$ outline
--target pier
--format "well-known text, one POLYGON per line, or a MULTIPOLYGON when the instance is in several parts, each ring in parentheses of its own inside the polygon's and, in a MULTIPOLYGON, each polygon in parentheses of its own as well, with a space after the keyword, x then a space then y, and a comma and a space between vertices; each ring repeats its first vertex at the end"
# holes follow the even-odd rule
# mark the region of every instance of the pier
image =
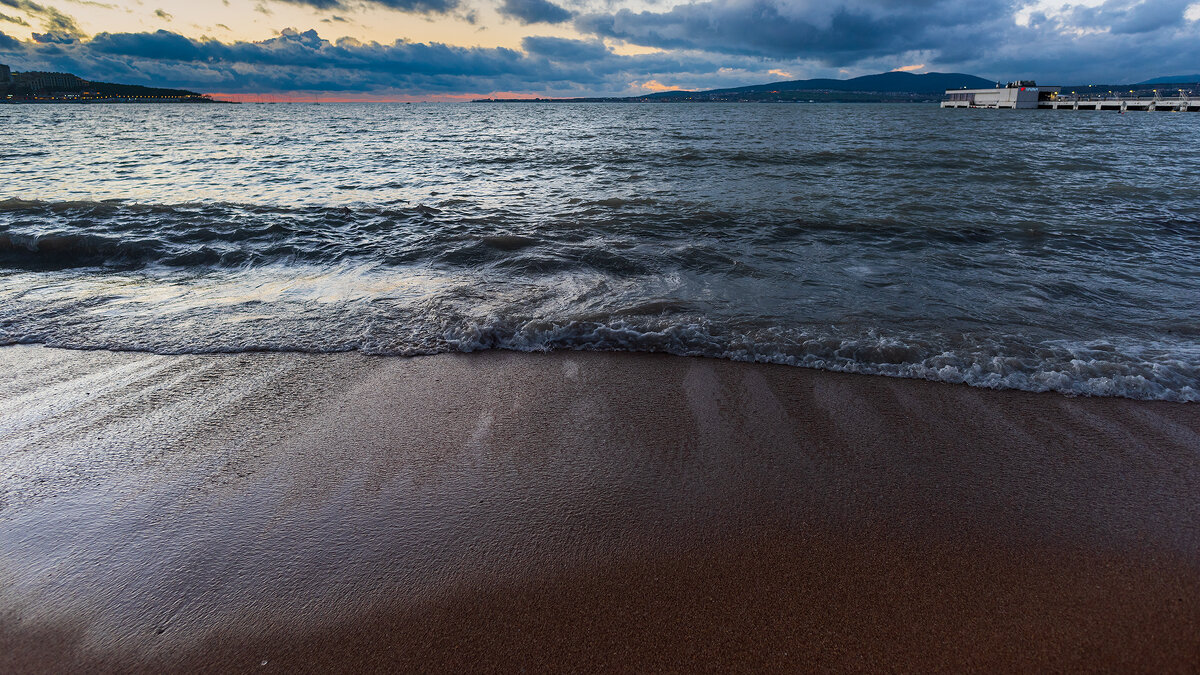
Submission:
POLYGON ((1116 111, 1200 112, 1200 94, 1190 90, 1181 89, 1113 91, 1102 93, 1072 91, 1063 92, 1061 87, 1040 87, 1031 81, 1018 81, 994 89, 947 90, 941 104, 941 108, 1034 109, 1116 111))
POLYGON ((1118 95, 1106 96, 1073 96, 1068 95, 1038 102, 1038 109, 1073 110, 1106 110, 1123 112, 1127 110, 1178 112, 1200 112, 1200 96, 1162 97, 1122 96, 1118 95))

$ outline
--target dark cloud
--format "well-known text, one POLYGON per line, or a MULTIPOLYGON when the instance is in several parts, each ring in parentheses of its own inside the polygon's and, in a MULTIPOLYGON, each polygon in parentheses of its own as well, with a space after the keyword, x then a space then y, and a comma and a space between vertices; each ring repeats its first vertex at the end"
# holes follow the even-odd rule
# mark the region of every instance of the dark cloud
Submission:
POLYGON ((0 51, 16 52, 21 49, 22 43, 18 40, 9 36, 2 32, 0 32, 0 51))
POLYGON ((1059 14, 1031 13, 1028 25, 1018 25, 1015 13, 1026 3, 1016 0, 831 0, 707 0, 676 5, 661 11, 619 11, 576 16, 574 25, 580 32, 646 46, 806 62, 832 68, 887 69, 909 63, 924 63, 941 71, 956 70, 997 78, 1034 77, 1065 82, 1144 79, 1161 72, 1192 71, 1200 60, 1200 23, 1185 20, 1185 9, 1196 0, 1110 0, 1096 7, 1065 7, 1059 14))
POLYGON ((611 55, 610 50, 600 41, 584 41, 552 37, 542 37, 532 36, 522 39, 522 48, 528 53, 547 57, 554 60, 569 61, 580 63, 605 59, 611 55))
POLYGON ((88 50, 104 54, 163 60, 193 60, 205 58, 204 42, 197 42, 175 33, 163 29, 152 33, 101 33, 93 37, 87 45, 88 50))
POLYGON ((990 42, 988 50, 973 53, 959 64, 963 70, 991 74, 998 78, 1035 78, 1043 82, 1066 84, 1104 83, 1109 84, 1132 83, 1168 74, 1194 72, 1200 60, 1200 22, 1189 22, 1184 17, 1185 3, 1168 0, 1110 0, 1095 8, 1076 7, 1059 15, 1031 17, 1027 27, 1009 24, 990 42))
POLYGON ((8 22, 16 24, 22 26, 29 26, 29 23, 23 19, 19 17, 13 17, 0 13, 0 21, 8 22))
POLYGON ((41 33, 31 33, 31 39, 35 42, 43 44, 72 44, 78 42, 79 38, 73 35, 59 32, 41 33))
POLYGON ((591 14, 578 17, 574 25, 582 32, 665 49, 692 49, 777 58, 814 58, 833 65, 849 65, 866 58, 939 47, 950 41, 971 43, 1001 17, 1011 19, 1012 3, 1008 0, 934 0, 900 3, 890 0, 792 3, 774 0, 715 0, 676 6, 663 12, 621 10, 610 14, 591 14))
POLYGON ((173 19, 173 15, 161 9, 156 9, 154 14, 158 17, 167 21, 171 21, 173 19))
POLYGON ((564 8, 545 0, 505 0, 496 10, 502 15, 516 19, 522 24, 545 23, 563 23, 574 17, 573 13, 564 8))
POLYGON ((1076 7, 1067 16, 1067 23, 1076 26, 1089 28, 1106 29, 1113 34, 1129 34, 1134 35, 1155 32, 1170 28, 1181 26, 1186 22, 1184 15, 1187 8, 1194 0, 1109 0, 1101 5, 1093 7, 1076 7))
POLYGON ((1165 34, 1151 41, 1142 36, 1110 32, 1086 35, 1074 39, 1064 38, 1059 32, 1045 31, 1037 49, 1023 49, 1016 42, 1000 46, 995 52, 961 65, 962 69, 971 72, 992 72, 996 78, 1033 78, 1047 84, 1087 84, 1094 83, 1113 84, 1134 83, 1161 76, 1195 71, 1200 59, 1200 38, 1184 31, 1165 34))

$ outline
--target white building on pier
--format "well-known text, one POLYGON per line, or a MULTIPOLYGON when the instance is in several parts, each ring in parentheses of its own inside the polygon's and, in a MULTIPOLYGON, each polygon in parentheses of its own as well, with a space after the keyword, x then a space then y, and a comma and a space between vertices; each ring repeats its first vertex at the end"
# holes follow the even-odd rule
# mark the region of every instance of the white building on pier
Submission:
POLYGON ((1039 101, 1059 91, 1060 87, 1038 87, 1034 81, 1019 81, 1010 83, 1006 86, 987 89, 946 90, 946 97, 940 105, 944 108, 984 108, 1035 109, 1039 107, 1039 101))

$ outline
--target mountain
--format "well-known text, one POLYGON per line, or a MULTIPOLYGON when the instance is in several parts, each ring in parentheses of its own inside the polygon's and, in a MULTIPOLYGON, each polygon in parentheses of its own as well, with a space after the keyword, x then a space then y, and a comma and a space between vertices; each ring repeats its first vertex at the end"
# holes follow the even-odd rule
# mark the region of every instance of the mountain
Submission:
POLYGON ((1190 75, 1184 75, 1161 77, 1149 80, 1139 83, 1144 85, 1165 84, 1190 83, 1200 83, 1200 74, 1194 74, 1190 75))
POLYGON ((844 80, 830 79, 817 79, 782 81, 734 88, 709 90, 697 92, 675 91, 649 95, 639 98, 665 98, 707 96, 724 97, 740 94, 755 94, 804 91, 849 92, 865 92, 883 94, 941 94, 948 89, 973 88, 990 88, 995 86, 995 82, 971 75, 955 73, 934 73, 916 74, 905 72, 889 72, 844 80))

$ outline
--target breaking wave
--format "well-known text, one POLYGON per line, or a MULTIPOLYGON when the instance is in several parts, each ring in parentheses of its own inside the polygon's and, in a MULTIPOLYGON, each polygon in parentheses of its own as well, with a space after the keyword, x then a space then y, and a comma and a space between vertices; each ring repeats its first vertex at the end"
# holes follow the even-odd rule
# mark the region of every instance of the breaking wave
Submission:
POLYGON ((387 356, 416 356, 450 352, 505 350, 524 352, 546 352, 560 350, 645 352, 777 364, 840 372, 918 379, 988 388, 1182 402, 1200 402, 1200 348, 1183 345, 1158 345, 1135 356, 1104 343, 1043 345, 1035 349, 1016 345, 980 345, 977 351, 940 351, 915 341, 871 335, 855 339, 806 337, 779 344, 756 342, 745 336, 718 336, 695 324, 652 329, 629 324, 572 323, 561 325, 529 323, 518 325, 472 323, 445 329, 440 336, 409 342, 359 337, 315 343, 293 339, 264 337, 245 344, 214 342, 178 346, 145 340, 101 342, 84 338, 47 337, 43 339, 0 336, 0 344, 36 343, 65 348, 149 351, 164 354, 229 353, 273 351, 319 353, 354 351, 387 356))
MULTIPOLYGON (((1200 327, 1160 341, 1034 339, 1018 334, 944 332, 933 328, 920 332, 852 326, 799 325, 714 317, 680 298, 620 306, 597 305, 587 300, 596 288, 575 289, 569 296, 534 298, 535 293, 481 308, 474 285, 436 275, 409 279, 409 286, 359 279, 355 289, 340 283, 341 295, 331 297, 324 273, 313 273, 308 289, 301 280, 241 270, 239 284, 222 289, 166 284, 150 289, 134 278, 124 277, 46 303, 29 292, 14 294, 0 324, 0 344, 35 344, 74 349, 136 350, 165 354, 226 353, 273 351, 318 353, 352 351, 393 357, 499 349, 526 352, 565 350, 651 352, 795 366, 843 372, 930 380, 989 388, 1183 402, 1200 401, 1200 327), (257 298, 241 297, 250 284, 259 289, 257 298), (496 314, 524 310, 524 315, 505 318, 496 314), (127 288, 122 297, 112 293, 115 287, 127 288), (139 291, 158 295, 148 302, 139 291)), ((620 296, 622 290, 609 284, 608 291, 620 296)))

